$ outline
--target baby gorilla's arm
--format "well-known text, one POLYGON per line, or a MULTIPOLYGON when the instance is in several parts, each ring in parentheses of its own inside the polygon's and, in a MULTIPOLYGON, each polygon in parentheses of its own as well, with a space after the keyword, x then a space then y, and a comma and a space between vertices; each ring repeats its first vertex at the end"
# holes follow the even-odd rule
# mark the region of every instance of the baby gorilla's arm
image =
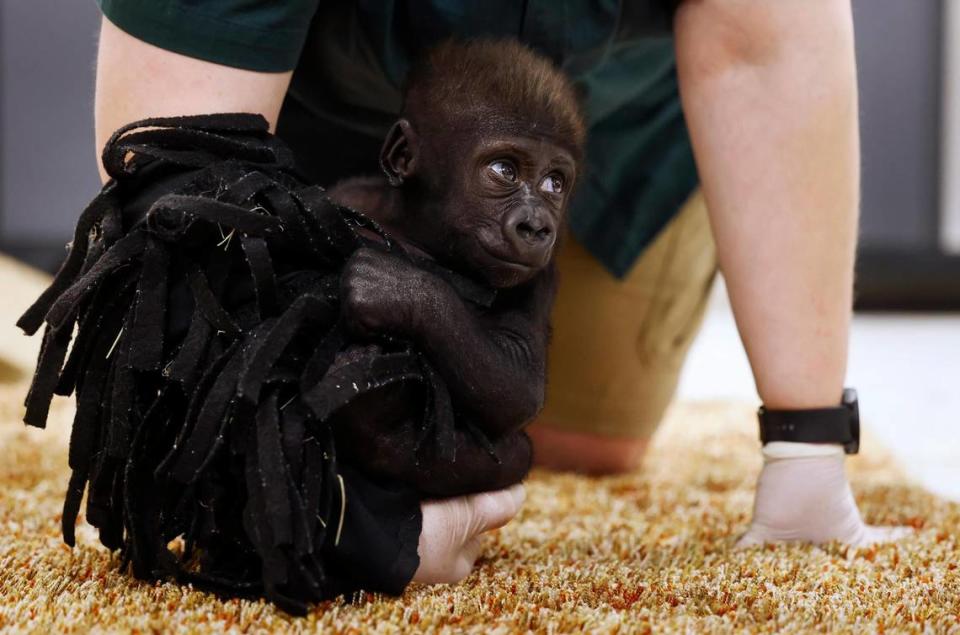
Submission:
POLYGON ((441 498, 504 488, 522 481, 529 471, 532 461, 532 446, 529 438, 523 430, 508 433, 492 441, 492 448, 486 449, 461 425, 455 432, 455 451, 453 460, 442 456, 435 445, 428 440, 418 451, 417 442, 420 435, 420 420, 408 386, 390 385, 356 400, 338 412, 334 424, 339 450, 353 463, 371 474, 389 480, 396 480, 412 485, 424 496, 441 498))
POLYGON ((346 266, 342 278, 343 313, 348 325, 361 334, 393 332, 415 339, 446 382, 457 409, 493 438, 517 431, 540 411, 544 400, 546 348, 549 334, 548 317, 553 294, 553 269, 546 270, 528 284, 502 291, 495 305, 482 315, 469 308, 448 283, 399 257, 369 249, 357 251, 346 266))

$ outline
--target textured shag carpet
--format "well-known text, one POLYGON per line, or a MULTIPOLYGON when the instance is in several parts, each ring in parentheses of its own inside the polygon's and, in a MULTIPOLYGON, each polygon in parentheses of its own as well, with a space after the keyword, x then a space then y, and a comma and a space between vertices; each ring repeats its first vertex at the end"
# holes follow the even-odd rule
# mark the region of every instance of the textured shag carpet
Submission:
MULTIPOLYGON (((81 521, 74 551, 61 543, 58 516, 68 478, 66 448, 71 408, 66 400, 56 403, 47 431, 26 429, 20 422, 24 383, 13 372, 0 387, 0 632, 391 632, 412 630, 501 632, 534 631, 656 632, 759 631, 960 632, 960 505, 946 503, 903 481, 887 453, 867 438, 863 454, 849 461, 855 491, 866 519, 877 524, 913 524, 918 533, 899 543, 854 552, 839 546, 780 546, 737 551, 731 547, 748 522, 754 480, 760 467, 754 419, 749 408, 718 404, 682 405, 673 408, 641 472, 616 478, 592 478, 536 472, 528 483, 528 501, 518 519, 491 536, 477 571, 459 586, 430 588, 414 586, 400 599, 364 594, 316 606, 307 618, 291 618, 264 602, 222 601, 184 586, 140 583, 117 571, 117 559, 98 544, 93 530, 81 521)), ((0 357, 18 358, 24 343, 3 330, 0 357)))

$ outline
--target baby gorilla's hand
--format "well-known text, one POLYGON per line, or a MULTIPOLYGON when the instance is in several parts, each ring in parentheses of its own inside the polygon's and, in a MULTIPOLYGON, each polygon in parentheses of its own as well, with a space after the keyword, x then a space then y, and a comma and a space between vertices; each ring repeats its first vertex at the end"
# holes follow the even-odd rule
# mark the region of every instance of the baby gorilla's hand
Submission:
POLYGON ((341 312, 348 327, 358 335, 365 336, 381 333, 411 334, 422 311, 434 297, 431 291, 438 281, 436 277, 400 257, 370 248, 361 248, 352 255, 344 267, 341 277, 341 312))

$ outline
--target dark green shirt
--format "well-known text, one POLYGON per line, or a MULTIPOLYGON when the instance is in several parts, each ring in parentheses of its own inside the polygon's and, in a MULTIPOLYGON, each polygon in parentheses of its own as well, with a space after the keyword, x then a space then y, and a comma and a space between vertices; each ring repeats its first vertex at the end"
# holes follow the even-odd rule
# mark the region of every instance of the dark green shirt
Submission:
POLYGON ((323 184, 357 172, 375 172, 380 142, 400 108, 400 87, 411 61, 424 49, 448 36, 515 37, 557 62, 582 91, 589 126, 585 172, 571 205, 569 225, 580 241, 615 275, 622 276, 695 188, 697 176, 679 100, 670 24, 673 12, 670 0, 326 0, 97 0, 106 17, 124 31, 164 49, 226 65, 260 71, 296 70, 278 125, 278 134, 292 146, 307 176, 323 184))

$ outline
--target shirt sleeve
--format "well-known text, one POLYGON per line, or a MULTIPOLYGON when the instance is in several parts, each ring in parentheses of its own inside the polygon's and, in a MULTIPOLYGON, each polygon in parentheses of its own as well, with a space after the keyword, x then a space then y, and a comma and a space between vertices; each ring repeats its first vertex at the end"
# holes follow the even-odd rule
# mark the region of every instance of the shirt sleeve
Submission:
POLYGON ((295 67, 318 5, 318 0, 96 0, 103 15, 120 29, 141 40, 167 50, 195 58, 233 67, 262 72, 281 72, 291 70, 295 67))

